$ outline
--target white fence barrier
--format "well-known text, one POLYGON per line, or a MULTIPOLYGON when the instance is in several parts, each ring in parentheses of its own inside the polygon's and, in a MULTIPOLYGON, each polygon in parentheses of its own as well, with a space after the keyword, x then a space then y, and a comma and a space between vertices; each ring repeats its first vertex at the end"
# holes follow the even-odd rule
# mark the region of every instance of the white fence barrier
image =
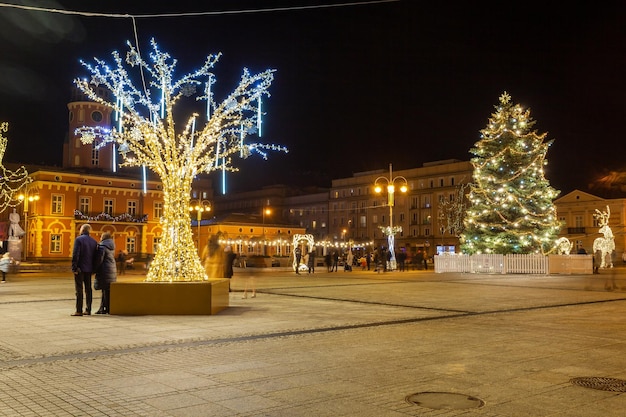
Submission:
POLYGON ((582 274, 592 274, 592 255, 552 255, 548 256, 535 254, 522 255, 518 254, 503 255, 497 254, 466 255, 462 254, 446 253, 434 257, 435 273, 452 272, 472 273, 513 274, 569 274, 573 273, 582 274))

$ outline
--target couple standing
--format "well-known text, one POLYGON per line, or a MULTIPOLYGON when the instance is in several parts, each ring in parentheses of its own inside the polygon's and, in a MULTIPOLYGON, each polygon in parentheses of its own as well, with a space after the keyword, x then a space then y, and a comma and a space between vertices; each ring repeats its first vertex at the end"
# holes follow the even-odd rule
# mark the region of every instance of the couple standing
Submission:
POLYGON ((101 242, 98 244, 94 238, 89 235, 92 229, 89 224, 83 224, 80 229, 80 235, 75 239, 72 257, 72 271, 74 275, 76 298, 76 309, 72 316, 91 315, 92 296, 91 279, 92 274, 96 272, 96 287, 102 290, 101 306, 95 314, 108 314, 110 301, 110 284, 116 281, 116 271, 115 248, 111 233, 107 232, 103 233, 101 242), (83 294, 85 298, 85 309, 83 312, 83 294))

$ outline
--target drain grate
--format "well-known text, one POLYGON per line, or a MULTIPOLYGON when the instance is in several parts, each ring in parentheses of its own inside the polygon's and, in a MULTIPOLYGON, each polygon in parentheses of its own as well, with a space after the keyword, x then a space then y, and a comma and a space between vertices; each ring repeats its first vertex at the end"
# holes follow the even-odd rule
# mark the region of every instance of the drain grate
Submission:
POLYGON ((422 392, 407 396, 405 401, 419 406, 434 409, 446 409, 459 410, 473 408, 479 408, 485 405, 485 402, 481 399, 463 394, 443 392, 422 392))
POLYGON ((578 377, 570 380, 571 384, 587 388, 605 391, 618 392, 626 392, 626 380, 616 379, 617 378, 597 377, 578 377))

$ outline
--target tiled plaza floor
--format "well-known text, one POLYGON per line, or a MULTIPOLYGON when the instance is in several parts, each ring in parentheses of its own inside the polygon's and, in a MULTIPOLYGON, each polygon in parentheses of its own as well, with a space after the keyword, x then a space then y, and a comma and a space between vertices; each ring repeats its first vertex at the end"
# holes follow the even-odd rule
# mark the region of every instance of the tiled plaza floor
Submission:
MULTIPOLYGON (((213 316, 105 316, 71 317, 74 303, 73 281, 70 275, 38 273, 8 276, 9 282, 0 286, 0 416, 351 416, 355 417, 408 416, 625 416, 626 393, 592 389, 571 384, 572 377, 614 378, 626 384, 626 276, 617 267, 618 291, 605 291, 604 283, 610 272, 589 276, 546 276, 447 274, 419 271, 380 274, 366 271, 323 273, 298 276, 286 271, 235 270, 229 309, 213 316), (431 392, 444 392, 438 402, 419 405, 405 401, 408 395, 431 392), (242 299, 242 290, 250 277, 256 277, 257 297, 242 299), (484 401, 483 407, 461 408, 454 394, 484 401)), ((119 279, 142 280, 142 275, 127 274, 119 279)))

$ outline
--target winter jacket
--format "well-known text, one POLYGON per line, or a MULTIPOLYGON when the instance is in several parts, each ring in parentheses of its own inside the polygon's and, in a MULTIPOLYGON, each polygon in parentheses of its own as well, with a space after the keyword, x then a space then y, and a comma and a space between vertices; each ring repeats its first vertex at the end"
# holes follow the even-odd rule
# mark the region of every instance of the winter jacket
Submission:
POLYGON ((96 240, 90 236, 87 231, 76 238, 74 244, 72 258, 72 271, 75 273, 83 272, 84 273, 93 273, 93 268, 94 256, 97 244, 96 240))
POLYGON ((116 281, 116 272, 117 272, 115 256, 115 246, 112 239, 105 239, 98 244, 96 260, 94 267, 95 267, 96 279, 99 283, 101 289, 109 289, 110 284, 116 281))
POLYGON ((11 258, 9 257, 4 257, 0 258, 0 271, 7 273, 9 272, 9 270, 11 263, 11 258))

